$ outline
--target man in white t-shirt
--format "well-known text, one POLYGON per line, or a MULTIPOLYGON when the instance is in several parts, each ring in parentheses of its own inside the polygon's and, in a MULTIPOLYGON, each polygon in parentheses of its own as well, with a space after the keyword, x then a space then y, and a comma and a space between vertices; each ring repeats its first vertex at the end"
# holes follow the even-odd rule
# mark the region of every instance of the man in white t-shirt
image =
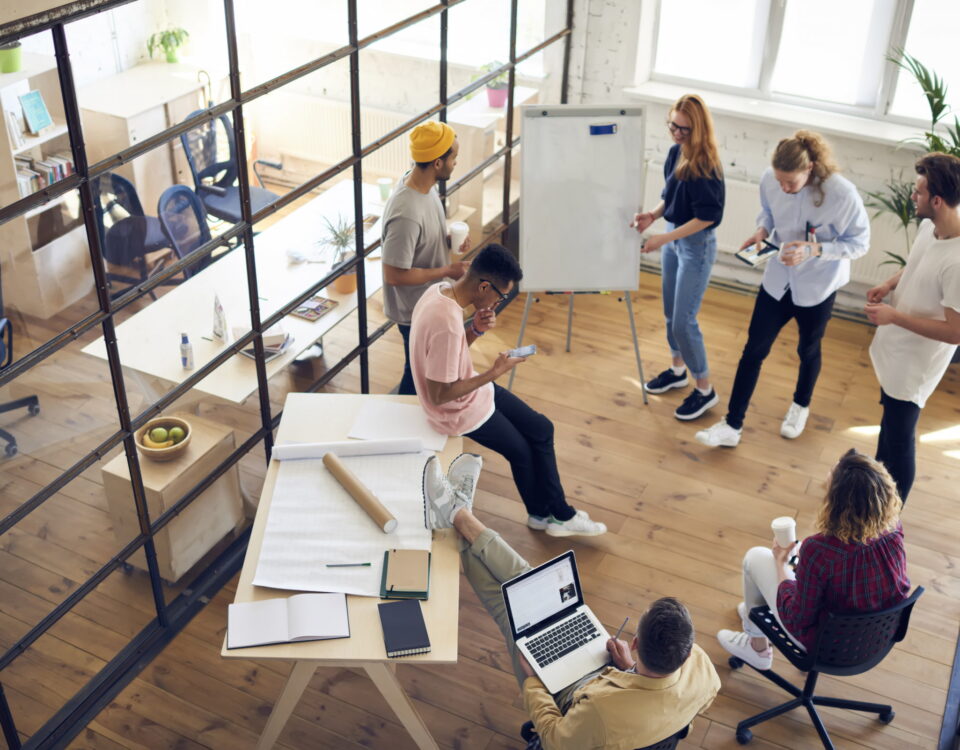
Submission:
POLYGON ((411 314, 410 361, 417 394, 431 426, 440 433, 451 436, 464 435, 507 458, 517 487, 528 513, 527 526, 553 536, 596 535, 606 533, 606 526, 566 503, 555 456, 553 423, 509 391, 492 382, 524 360, 502 351, 488 371, 476 373, 468 347, 495 324, 494 306, 504 301, 523 274, 515 258, 502 245, 490 244, 474 258, 465 275, 453 283, 441 282, 426 289, 411 314), (468 330, 464 330, 464 311, 471 306, 476 311, 468 330))
POLYGON ((870 348, 870 354, 881 388, 882 418, 876 456, 887 468, 895 481, 902 499, 906 501, 915 476, 915 431, 921 410, 944 374, 960 341, 960 158, 943 153, 929 153, 916 161, 917 178, 912 196, 918 217, 923 219, 904 268, 885 282, 869 290, 865 310, 868 318, 879 327, 870 348), (881 302, 890 292, 894 292, 891 304, 881 302))

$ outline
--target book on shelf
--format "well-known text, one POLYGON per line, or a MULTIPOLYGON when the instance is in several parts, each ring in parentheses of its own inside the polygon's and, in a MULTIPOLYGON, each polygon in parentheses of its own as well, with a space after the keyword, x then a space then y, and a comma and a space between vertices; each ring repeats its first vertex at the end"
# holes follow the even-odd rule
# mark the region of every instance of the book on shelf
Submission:
POLYGON ((20 96, 19 99, 23 113, 26 126, 30 133, 36 135, 40 133, 43 129, 53 125, 53 120, 46 106, 40 91, 34 90, 20 96))
POLYGON ((350 634, 348 612, 344 593, 307 593, 252 602, 233 603, 228 606, 227 648, 231 649, 284 643, 342 638, 348 638, 350 634))
POLYGON ((6 127, 9 134, 12 149, 18 149, 23 147, 25 142, 23 135, 23 130, 19 120, 15 113, 8 110, 4 110, 4 115, 6 119, 6 127))

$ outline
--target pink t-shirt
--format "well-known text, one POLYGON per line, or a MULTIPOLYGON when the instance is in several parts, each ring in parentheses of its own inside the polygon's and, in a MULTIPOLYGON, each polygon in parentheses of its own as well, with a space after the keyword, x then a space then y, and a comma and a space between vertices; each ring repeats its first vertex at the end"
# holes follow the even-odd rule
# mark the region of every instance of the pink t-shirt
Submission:
POLYGON ((478 375, 472 362, 464 326, 463 309, 452 299, 441 293, 441 289, 450 289, 450 283, 440 283, 429 287, 417 303, 412 314, 409 346, 411 367, 420 402, 432 427, 440 433, 451 436, 463 435, 476 429, 489 419, 494 410, 493 383, 488 383, 459 398, 440 405, 432 405, 427 394, 427 380, 444 383, 451 383, 478 375))

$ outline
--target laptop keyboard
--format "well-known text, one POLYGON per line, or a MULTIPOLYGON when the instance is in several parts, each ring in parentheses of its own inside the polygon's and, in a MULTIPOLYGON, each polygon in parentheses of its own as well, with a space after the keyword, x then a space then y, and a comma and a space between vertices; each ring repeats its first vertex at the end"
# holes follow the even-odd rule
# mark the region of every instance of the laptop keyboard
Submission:
POLYGON ((530 653, 540 667, 545 667, 555 661, 601 635, 585 612, 580 612, 574 617, 528 640, 526 645, 530 653))

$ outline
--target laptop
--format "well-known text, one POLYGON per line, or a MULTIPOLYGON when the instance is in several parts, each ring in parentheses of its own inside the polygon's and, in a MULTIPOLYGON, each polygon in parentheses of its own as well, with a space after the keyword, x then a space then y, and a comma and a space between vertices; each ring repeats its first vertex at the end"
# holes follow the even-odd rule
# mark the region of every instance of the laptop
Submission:
POLYGON ((587 674, 608 664, 610 660, 606 645, 609 636, 595 615, 584 603, 574 554, 571 550, 503 584, 501 588, 515 643, 550 693, 556 693, 587 674))

